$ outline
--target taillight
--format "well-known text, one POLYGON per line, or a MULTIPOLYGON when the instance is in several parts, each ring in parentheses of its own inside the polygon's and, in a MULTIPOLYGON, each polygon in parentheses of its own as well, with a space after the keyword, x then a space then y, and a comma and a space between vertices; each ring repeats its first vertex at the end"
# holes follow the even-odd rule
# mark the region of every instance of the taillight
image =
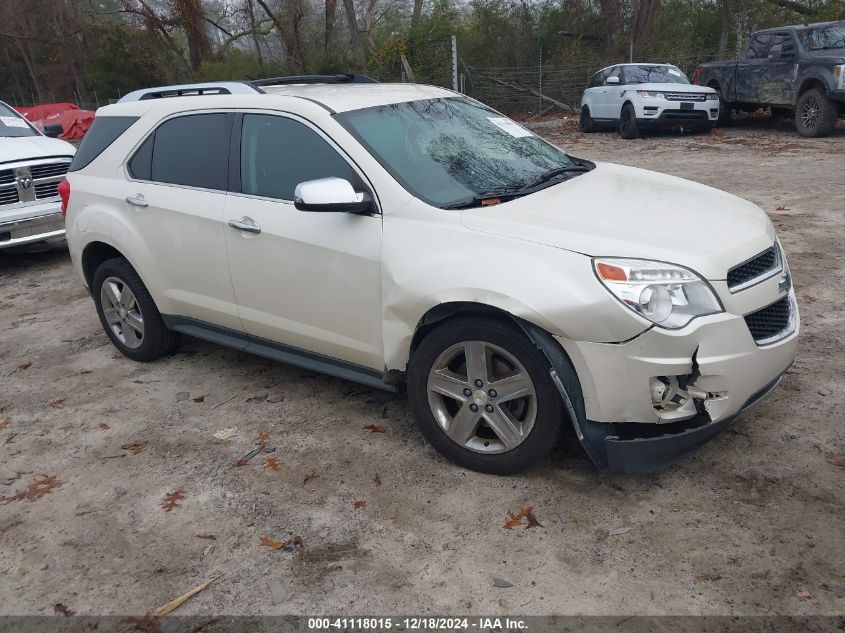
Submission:
POLYGON ((693 76, 692 81, 693 84, 700 85, 699 83, 701 76, 702 72, 702 68, 700 66, 695 69, 693 76))
POLYGON ((71 190, 70 184, 67 179, 63 179, 58 186, 58 193, 61 198, 61 213, 63 217, 66 216, 69 201, 71 190))

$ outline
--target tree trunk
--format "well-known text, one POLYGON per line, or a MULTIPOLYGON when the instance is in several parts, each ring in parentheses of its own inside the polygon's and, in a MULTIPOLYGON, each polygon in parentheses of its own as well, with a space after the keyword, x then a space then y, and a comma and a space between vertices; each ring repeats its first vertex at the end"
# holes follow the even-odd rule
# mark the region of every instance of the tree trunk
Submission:
POLYGON ((211 45, 205 25, 203 13, 203 7, 200 0, 174 0, 173 4, 175 17, 185 33, 187 42, 191 69, 197 71, 203 62, 211 57, 211 45))
POLYGON ((620 45, 623 41, 623 19, 622 4, 621 0, 600 0, 601 12, 605 23, 606 35, 606 43, 609 53, 620 51, 620 45))
POLYGON ((346 14, 349 27, 351 40, 356 67, 355 70, 363 72, 367 72, 367 62, 360 31, 354 7, 353 0, 343 0, 344 8, 346 14))
POLYGON ((255 18, 254 11, 253 0, 246 0, 246 6, 250 22, 250 27, 252 31, 252 39, 255 50, 259 68, 259 72, 263 78, 266 74, 260 42, 257 32, 258 27, 255 18))
POLYGON ((291 69, 294 74, 303 74, 305 69, 305 61, 303 56, 301 44, 299 40, 299 30, 297 16, 301 19, 301 12, 296 9, 293 10, 294 15, 293 24, 287 24, 276 14, 270 9, 265 0, 256 0, 273 23, 278 31, 286 50, 287 59, 291 69))
POLYGON ((658 0, 637 0, 635 4, 633 26, 631 39, 632 43, 632 56, 637 60, 641 59, 645 52, 645 47, 648 37, 648 33, 655 13, 658 7, 658 0))
POLYGON ((42 86, 36 72, 32 58, 32 52, 30 42, 20 39, 17 42, 21 56, 24 62, 32 84, 37 102, 42 102, 45 100, 42 86))
POLYGON ((332 48, 332 44, 334 28, 334 24, 336 12, 337 0, 325 0, 325 20, 324 43, 324 51, 328 54, 332 48))
POLYGON ((422 0, 414 0, 411 22, 411 29, 414 29, 418 27, 421 19, 422 4, 422 0))
POLYGON ((731 13, 730 0, 719 0, 718 4, 721 22, 721 27, 719 45, 718 56, 719 60, 724 60, 727 54, 727 49, 731 26, 731 13))

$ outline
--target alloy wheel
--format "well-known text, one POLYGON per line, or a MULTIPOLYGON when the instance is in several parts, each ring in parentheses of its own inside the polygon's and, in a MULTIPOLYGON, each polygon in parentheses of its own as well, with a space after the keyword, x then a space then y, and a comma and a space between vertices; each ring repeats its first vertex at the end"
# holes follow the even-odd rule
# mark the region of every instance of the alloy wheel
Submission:
POLYGON ((141 346, 144 336, 144 324, 142 315, 136 298, 129 286, 122 280, 114 276, 107 277, 101 286, 100 297, 104 316, 110 328, 117 339, 128 348, 135 349, 141 346))
POLYGON ((813 97, 809 97, 803 105, 801 113, 801 122, 804 127, 810 129, 816 127, 819 117, 820 111, 819 102, 813 97))
POLYGON ((514 356, 499 346, 484 341, 466 341, 451 346, 441 353, 432 366, 427 383, 428 402, 436 421, 450 439, 462 447, 475 452, 488 454, 508 452, 519 446, 530 434, 537 416, 537 397, 534 385, 528 372, 514 356))

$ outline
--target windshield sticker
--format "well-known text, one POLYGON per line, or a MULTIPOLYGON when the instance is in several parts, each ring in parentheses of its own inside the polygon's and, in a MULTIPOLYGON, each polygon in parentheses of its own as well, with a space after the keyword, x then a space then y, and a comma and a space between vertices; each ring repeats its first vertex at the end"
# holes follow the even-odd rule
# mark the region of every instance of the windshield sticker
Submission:
POLYGON ((524 128, 513 121, 505 117, 487 117, 490 122, 502 130, 514 137, 519 138, 533 136, 533 133, 524 128))
POLYGON ((0 120, 5 126, 9 127, 13 127, 28 128, 26 122, 21 119, 16 117, 0 116, 0 120))
POLYGON ((680 71, 673 69, 669 68, 671 69, 668 69, 668 73, 672 75, 678 76, 678 77, 682 76, 682 73, 680 71))

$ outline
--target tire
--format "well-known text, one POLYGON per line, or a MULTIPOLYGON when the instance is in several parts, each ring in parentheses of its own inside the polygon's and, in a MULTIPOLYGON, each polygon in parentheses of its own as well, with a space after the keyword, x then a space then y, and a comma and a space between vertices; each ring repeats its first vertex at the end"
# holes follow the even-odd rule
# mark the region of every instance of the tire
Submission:
POLYGON ((101 324, 112 343, 122 354, 135 361, 144 362, 152 361, 169 352, 175 347, 178 335, 166 328, 154 301, 135 270, 123 257, 116 257, 103 262, 94 273, 91 290, 101 324))
POLYGON ((580 131, 583 133, 592 133, 596 131, 596 127, 590 113, 589 106, 583 106, 581 111, 579 123, 580 131))
POLYGON ((508 474, 523 471, 542 462, 558 443, 566 419, 560 396, 550 377, 549 361, 523 332, 510 323, 474 317, 456 317, 443 323, 425 337, 414 352, 408 370, 408 394, 411 409, 425 438, 447 459, 467 469, 494 474, 508 474), (467 371, 467 359, 470 352, 476 358, 489 358, 489 362, 477 364, 478 372, 467 371), (499 380, 506 375, 511 382, 510 391, 520 387, 522 396, 512 397, 499 380), (500 425, 505 421, 512 421, 504 435, 497 432, 488 420, 500 425), (452 397, 437 392, 432 388, 443 384, 452 397), (456 424, 463 421, 463 430, 456 424), (462 439, 453 439, 456 434, 462 439))
POLYGON ((618 129, 620 137, 624 139, 636 139, 639 135, 639 131, 636 119, 636 115, 633 106, 629 103, 624 105, 621 114, 618 124, 618 129))
POLYGON ((803 93, 797 101, 795 112, 795 124, 799 134, 804 137, 816 138, 829 135, 835 127, 839 114, 837 104, 828 98, 822 88, 812 88, 803 93))

